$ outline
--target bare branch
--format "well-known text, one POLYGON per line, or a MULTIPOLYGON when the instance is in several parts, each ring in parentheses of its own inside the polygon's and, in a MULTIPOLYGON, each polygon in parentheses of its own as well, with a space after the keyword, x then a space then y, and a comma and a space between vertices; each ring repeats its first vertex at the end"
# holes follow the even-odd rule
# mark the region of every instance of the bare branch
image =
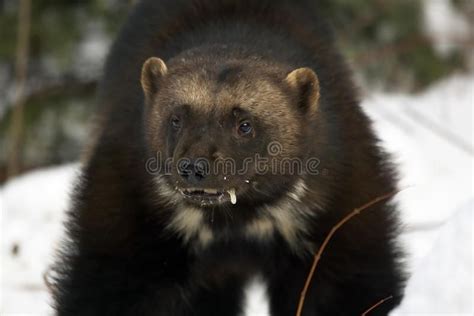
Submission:
POLYGON ((323 253, 329 242, 338 229, 340 228, 354 217, 359 214, 364 210, 380 202, 388 199, 400 192, 398 189, 397 191, 391 192, 378 197, 363 205, 355 209, 339 221, 331 230, 324 240, 321 246, 317 252, 314 257, 313 263, 309 272, 304 286, 300 295, 300 298, 296 314, 296 316, 301 316, 307 291, 310 285, 315 271, 321 257, 323 253))
POLYGON ((372 306, 363 313, 362 314, 361 316, 365 316, 370 312, 375 309, 379 306, 383 304, 384 302, 389 300, 393 298, 393 296, 391 295, 381 300, 372 306))

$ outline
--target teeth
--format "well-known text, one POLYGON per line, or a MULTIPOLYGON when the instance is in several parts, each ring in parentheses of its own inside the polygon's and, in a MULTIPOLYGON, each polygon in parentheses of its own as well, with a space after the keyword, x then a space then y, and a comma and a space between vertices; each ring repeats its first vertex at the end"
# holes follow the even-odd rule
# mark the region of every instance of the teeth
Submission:
POLYGON ((179 189, 182 193, 186 193, 190 194, 195 193, 205 193, 215 195, 220 193, 222 191, 219 191, 216 189, 209 188, 211 189, 205 188, 206 189, 198 188, 190 188, 186 189, 179 189))
POLYGON ((235 194, 235 189, 233 188, 229 190, 228 189, 228 193, 230 196, 231 202, 232 204, 236 204, 237 200, 236 193, 235 194))
MULTIPOLYGON (((222 197, 222 191, 215 189, 210 188, 212 189, 207 188, 203 189, 191 188, 187 188, 189 189, 180 190, 183 194, 188 195, 192 195, 202 193, 210 194, 215 196, 219 194, 219 199, 223 198, 222 197)), ((228 193, 230 197, 230 201, 233 205, 237 203, 237 199, 236 192, 235 188, 232 188, 226 191, 228 193)))

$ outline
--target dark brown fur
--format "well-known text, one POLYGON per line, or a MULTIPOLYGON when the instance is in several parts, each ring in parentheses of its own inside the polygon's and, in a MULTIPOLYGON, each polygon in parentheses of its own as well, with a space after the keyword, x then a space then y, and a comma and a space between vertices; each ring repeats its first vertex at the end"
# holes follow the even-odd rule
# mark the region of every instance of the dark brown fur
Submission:
MULTIPOLYGON (((55 303, 59 315, 236 315, 240 312, 244 285, 253 277, 259 276, 267 283, 272 315, 294 315, 299 295, 315 252, 329 231, 349 211, 396 188, 394 171, 372 131, 369 120, 360 109, 349 71, 334 46, 330 31, 321 19, 317 1, 147 0, 139 4, 124 27, 108 58, 99 98, 101 105, 100 133, 83 168, 68 221, 69 234, 57 266, 59 274, 55 303), (230 157, 239 165, 244 158, 257 153, 281 161, 287 158, 319 159, 318 173, 290 174, 284 172, 259 174, 251 168, 241 175, 211 174, 191 185, 173 167, 171 174, 153 173, 146 166, 159 153, 157 160, 204 157, 210 161, 230 157), (237 190, 237 203, 199 204, 185 199, 179 191, 192 186, 237 190), (242 119, 252 123, 252 132, 242 137, 237 129, 242 119), (268 145, 278 142, 281 150, 275 155, 269 155, 268 145)), ((335 236, 324 253, 306 300, 303 315, 358 315, 381 299, 390 295, 394 296, 372 314, 384 315, 401 301, 404 280, 396 240, 399 224, 394 203, 385 202, 373 207, 351 221, 335 236)))

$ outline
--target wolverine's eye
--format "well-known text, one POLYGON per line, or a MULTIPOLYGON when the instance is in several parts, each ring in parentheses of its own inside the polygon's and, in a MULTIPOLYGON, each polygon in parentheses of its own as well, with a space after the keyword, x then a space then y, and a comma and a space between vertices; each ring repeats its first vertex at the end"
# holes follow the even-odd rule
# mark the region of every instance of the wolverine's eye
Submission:
POLYGON ((238 132, 240 136, 244 136, 248 135, 252 133, 253 129, 250 123, 251 122, 246 121, 242 121, 244 122, 241 122, 238 128, 238 132))
POLYGON ((173 129, 178 130, 181 128, 181 121, 179 117, 175 115, 174 114, 171 118, 171 127, 172 125, 173 129))

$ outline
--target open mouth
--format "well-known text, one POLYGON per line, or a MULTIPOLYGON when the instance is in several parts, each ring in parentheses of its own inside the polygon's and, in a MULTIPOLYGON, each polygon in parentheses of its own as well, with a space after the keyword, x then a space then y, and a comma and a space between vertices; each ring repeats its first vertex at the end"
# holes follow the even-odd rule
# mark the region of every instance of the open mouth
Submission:
POLYGON ((186 198, 201 204, 214 204, 221 203, 228 200, 233 204, 236 204, 236 196, 235 189, 223 190, 203 188, 188 188, 180 190, 182 195, 186 198))

